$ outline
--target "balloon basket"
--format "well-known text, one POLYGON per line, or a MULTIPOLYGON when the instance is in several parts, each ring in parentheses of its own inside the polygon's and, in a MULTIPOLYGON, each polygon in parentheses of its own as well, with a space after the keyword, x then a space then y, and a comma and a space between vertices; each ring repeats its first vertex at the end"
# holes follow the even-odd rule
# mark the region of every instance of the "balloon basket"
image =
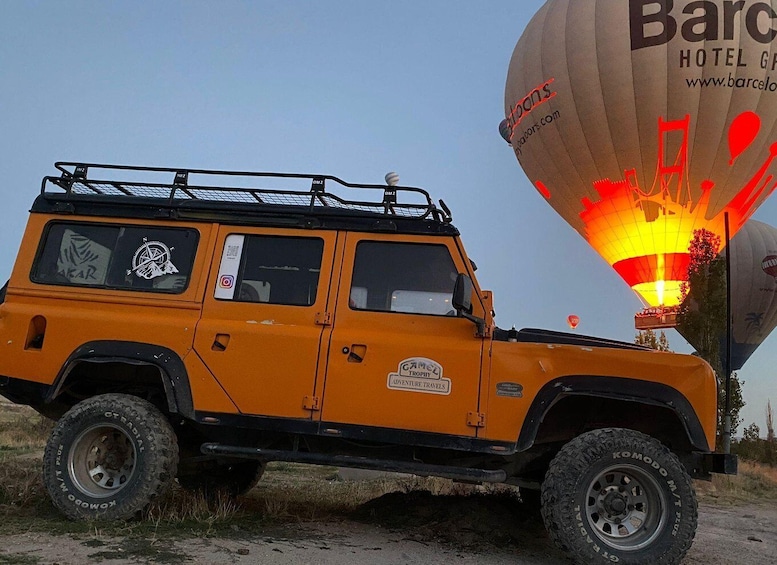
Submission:
POLYGON ((677 327, 677 318, 679 311, 679 306, 672 307, 657 307, 645 308, 642 312, 638 312, 635 316, 635 329, 641 331, 646 330, 665 329, 677 327))

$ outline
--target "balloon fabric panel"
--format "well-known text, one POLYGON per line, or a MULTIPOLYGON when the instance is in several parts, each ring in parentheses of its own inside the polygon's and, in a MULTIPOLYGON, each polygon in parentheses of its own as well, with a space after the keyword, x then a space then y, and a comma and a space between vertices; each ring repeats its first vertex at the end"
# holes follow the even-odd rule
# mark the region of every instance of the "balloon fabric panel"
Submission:
POLYGON ((777 70, 761 64, 771 57, 771 46, 748 26, 746 13, 726 22, 722 2, 706 2, 704 15, 698 4, 686 14, 684 10, 691 0, 677 0, 673 3, 549 0, 526 28, 514 51, 507 78, 505 108, 510 143, 520 164, 540 195, 573 227, 577 230, 649 305, 676 305, 680 299, 679 287, 688 269, 688 246, 695 230, 704 228, 723 238, 725 211, 730 215, 731 233, 735 234, 777 185, 777 83, 771 83, 771 72, 777 81, 777 70))

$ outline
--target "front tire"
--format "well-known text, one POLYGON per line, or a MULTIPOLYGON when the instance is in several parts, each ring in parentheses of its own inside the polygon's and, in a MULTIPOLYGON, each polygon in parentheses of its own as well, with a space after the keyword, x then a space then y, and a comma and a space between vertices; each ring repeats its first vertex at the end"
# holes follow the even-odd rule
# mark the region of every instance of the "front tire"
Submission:
POLYGON ((44 483, 55 506, 69 518, 76 520, 129 520, 168 490, 175 476, 178 459, 178 448, 175 434, 167 419, 155 406, 137 397, 121 394, 103 394, 81 402, 68 411, 57 423, 45 448, 43 462, 44 483))
POLYGON ((697 503, 690 478, 678 458, 659 442, 647 435, 631 430, 611 428, 591 431, 572 440, 563 447, 551 463, 542 488, 542 513, 546 528, 555 543, 578 563, 662 564, 667 565, 679 563, 692 544, 697 524, 697 503))

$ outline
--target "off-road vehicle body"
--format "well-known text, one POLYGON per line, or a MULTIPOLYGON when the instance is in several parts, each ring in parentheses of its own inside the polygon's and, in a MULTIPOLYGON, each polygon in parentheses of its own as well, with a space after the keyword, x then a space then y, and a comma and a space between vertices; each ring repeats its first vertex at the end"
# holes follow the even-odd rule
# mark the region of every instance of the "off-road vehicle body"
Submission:
POLYGON ((736 470, 733 457, 714 454, 717 387, 711 368, 698 358, 648 350, 631 344, 542 330, 503 330, 495 327, 491 292, 482 290, 446 207, 418 188, 349 184, 329 176, 191 170, 57 163, 58 175, 43 178, 0 309, 0 393, 59 421, 44 453, 44 479, 55 505, 70 518, 129 519, 176 479, 186 488, 223 487, 236 494, 252 487, 268 461, 290 461, 400 471, 466 481, 503 482, 542 490, 543 515, 551 536, 581 562, 673 563, 689 549, 696 527, 696 503, 690 478, 736 470), (304 188, 256 188, 259 183, 306 182, 304 188), (332 184, 353 195, 347 199, 331 193, 332 184))

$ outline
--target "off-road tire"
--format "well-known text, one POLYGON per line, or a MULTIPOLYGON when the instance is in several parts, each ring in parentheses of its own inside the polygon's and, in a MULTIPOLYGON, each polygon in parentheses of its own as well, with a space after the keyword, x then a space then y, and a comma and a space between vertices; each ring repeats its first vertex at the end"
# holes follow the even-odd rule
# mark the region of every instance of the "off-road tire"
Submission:
POLYGON ((631 430, 611 428, 588 432, 572 440, 563 447, 551 463, 542 486, 542 514, 547 531, 555 543, 579 564, 605 563, 667 565, 679 563, 692 544, 697 524, 697 503, 690 478, 677 457, 658 441, 644 434, 631 430))
POLYGON ((76 520, 123 520, 133 518, 156 498, 165 493, 175 478, 178 459, 178 447, 175 434, 167 419, 157 408, 145 400, 125 394, 103 394, 83 401, 71 408, 57 423, 45 448, 43 460, 43 476, 45 485, 55 506, 69 518, 76 520))
POLYGON ((180 486, 187 490, 203 492, 206 496, 212 496, 219 493, 223 493, 233 497, 245 494, 256 486, 264 473, 266 466, 266 462, 250 461, 241 461, 215 466, 203 466, 194 474, 179 475, 177 479, 180 486))

